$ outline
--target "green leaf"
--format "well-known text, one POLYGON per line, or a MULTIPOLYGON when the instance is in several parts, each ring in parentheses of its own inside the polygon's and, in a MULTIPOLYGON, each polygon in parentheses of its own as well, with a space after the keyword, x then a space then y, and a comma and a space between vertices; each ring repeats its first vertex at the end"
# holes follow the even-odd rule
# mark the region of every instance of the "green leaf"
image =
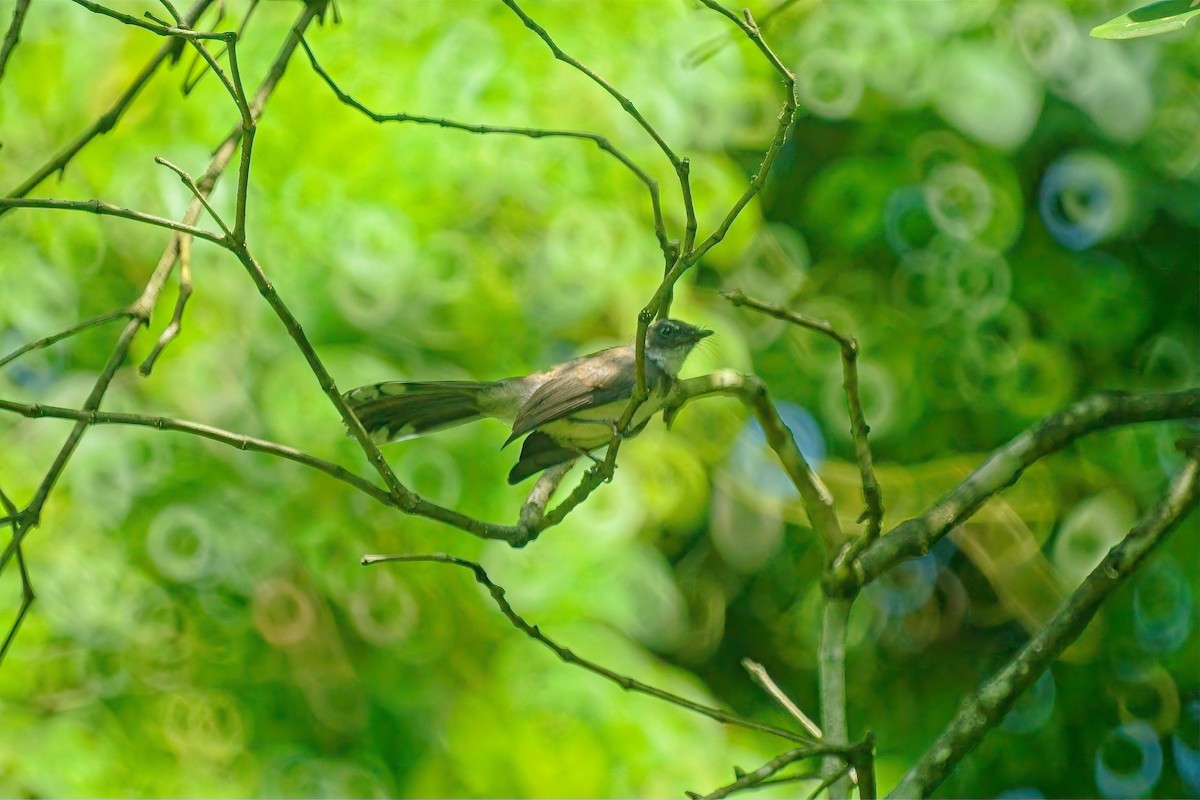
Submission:
POLYGON ((1104 39, 1124 39, 1156 35, 1184 28, 1191 18, 1200 14, 1200 0, 1158 0, 1093 28, 1091 36, 1104 39))

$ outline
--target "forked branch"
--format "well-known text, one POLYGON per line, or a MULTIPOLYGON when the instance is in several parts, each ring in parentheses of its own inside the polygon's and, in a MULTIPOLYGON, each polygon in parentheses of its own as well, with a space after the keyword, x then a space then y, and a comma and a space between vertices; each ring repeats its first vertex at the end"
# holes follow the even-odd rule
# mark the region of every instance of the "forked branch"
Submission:
POLYGON ((946 729, 909 770, 889 797, 902 798, 926 797, 936 789, 965 755, 971 752, 1012 707, 1016 700, 1084 630, 1104 602, 1123 584, 1188 513, 1195 510, 1200 492, 1200 455, 1194 442, 1192 455, 1160 499, 1092 571, 1043 626, 1008 663, 964 701, 946 729))

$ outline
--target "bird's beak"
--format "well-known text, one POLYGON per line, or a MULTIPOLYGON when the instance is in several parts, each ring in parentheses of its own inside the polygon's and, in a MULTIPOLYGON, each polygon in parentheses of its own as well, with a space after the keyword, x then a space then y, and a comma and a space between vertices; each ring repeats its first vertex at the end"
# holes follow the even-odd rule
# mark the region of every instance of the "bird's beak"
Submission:
POLYGON ((695 335, 695 339, 697 342, 702 339, 707 337, 713 335, 714 331, 707 329, 700 328, 696 331, 695 335))

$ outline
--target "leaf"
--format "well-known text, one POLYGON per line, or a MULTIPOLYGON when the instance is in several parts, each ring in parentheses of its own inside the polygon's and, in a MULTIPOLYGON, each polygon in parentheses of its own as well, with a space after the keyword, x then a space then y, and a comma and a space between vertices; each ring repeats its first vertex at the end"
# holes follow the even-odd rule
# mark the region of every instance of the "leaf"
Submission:
POLYGON ((1184 28, 1190 19, 1200 14, 1200 0, 1159 0, 1115 18, 1092 29, 1091 36, 1104 39, 1124 39, 1156 35, 1184 28))

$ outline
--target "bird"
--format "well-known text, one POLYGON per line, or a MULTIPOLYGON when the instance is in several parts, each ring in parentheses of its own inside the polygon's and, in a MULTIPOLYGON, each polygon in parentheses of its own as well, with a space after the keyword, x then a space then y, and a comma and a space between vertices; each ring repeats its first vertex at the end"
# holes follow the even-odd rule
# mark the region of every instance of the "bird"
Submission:
MULTIPOLYGON (((511 431, 502 448, 525 436, 519 458, 506 478, 512 486, 545 469, 574 459, 610 442, 636 383, 635 345, 631 343, 594 352, 527 375, 492 381, 391 381, 361 386, 343 394, 343 398, 376 444, 398 442, 485 418, 496 418, 511 425, 511 431)), ((661 409, 685 361, 697 344, 714 332, 676 319, 661 318, 648 325, 645 350, 646 401, 639 407, 624 434, 627 438, 640 432, 655 413, 661 409)))

